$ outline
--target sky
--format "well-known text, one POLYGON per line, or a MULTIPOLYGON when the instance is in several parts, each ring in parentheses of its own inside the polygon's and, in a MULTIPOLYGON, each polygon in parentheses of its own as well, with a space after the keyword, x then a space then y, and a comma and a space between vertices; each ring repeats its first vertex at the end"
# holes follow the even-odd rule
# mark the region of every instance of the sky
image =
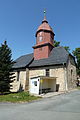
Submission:
POLYGON ((55 39, 56 41, 60 41, 61 44, 59 45, 64 46, 69 46, 71 50, 69 51, 72 52, 75 48, 80 47, 80 0, 0 0, 0 45, 6 40, 9 47, 11 48, 12 52, 12 57, 14 60, 19 57, 23 55, 28 54, 33 52, 33 50, 32 46, 34 46, 36 42, 36 39, 35 34, 37 29, 41 23, 43 19, 44 15, 43 12, 45 8, 46 10, 46 17, 50 26, 52 27, 55 34, 55 39))

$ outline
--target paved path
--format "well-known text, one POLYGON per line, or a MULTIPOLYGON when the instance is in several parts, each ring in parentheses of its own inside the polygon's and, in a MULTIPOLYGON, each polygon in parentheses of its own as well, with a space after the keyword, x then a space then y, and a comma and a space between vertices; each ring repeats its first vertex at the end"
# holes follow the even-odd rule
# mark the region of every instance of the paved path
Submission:
POLYGON ((49 98, 45 98, 39 101, 31 103, 16 104, 8 103, 0 103, 0 120, 80 120, 80 91, 76 91, 69 93, 60 95, 53 97, 49 98))

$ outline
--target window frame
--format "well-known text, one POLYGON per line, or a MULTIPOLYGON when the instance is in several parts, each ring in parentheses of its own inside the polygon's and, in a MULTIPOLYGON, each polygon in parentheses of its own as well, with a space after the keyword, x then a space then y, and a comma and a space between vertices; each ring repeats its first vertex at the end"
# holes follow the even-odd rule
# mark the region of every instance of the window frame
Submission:
POLYGON ((49 77, 50 75, 50 70, 48 69, 46 69, 46 76, 49 77))
POLYGON ((37 87, 37 81, 34 81, 34 86, 37 87))

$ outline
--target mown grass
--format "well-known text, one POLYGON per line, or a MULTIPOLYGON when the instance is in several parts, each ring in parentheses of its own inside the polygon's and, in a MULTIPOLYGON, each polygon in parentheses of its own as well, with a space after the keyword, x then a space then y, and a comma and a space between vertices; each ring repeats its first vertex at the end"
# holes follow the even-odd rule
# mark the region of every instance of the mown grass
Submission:
POLYGON ((18 93, 12 93, 5 95, 0 95, 0 102, 27 102, 39 99, 41 97, 32 96, 28 94, 30 93, 26 92, 22 92, 18 93))
POLYGON ((80 90, 80 86, 78 86, 77 89, 80 90))

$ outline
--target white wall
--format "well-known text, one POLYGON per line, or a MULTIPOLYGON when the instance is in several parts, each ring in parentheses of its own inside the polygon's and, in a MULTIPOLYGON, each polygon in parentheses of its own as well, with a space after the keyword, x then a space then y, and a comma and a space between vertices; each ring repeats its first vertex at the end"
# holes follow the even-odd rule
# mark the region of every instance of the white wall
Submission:
POLYGON ((33 78, 29 80, 29 90, 30 94, 37 94, 38 96, 39 92, 39 88, 40 78, 38 76, 37 78, 33 78), (35 86, 34 82, 36 81, 37 82, 37 86, 35 86))

